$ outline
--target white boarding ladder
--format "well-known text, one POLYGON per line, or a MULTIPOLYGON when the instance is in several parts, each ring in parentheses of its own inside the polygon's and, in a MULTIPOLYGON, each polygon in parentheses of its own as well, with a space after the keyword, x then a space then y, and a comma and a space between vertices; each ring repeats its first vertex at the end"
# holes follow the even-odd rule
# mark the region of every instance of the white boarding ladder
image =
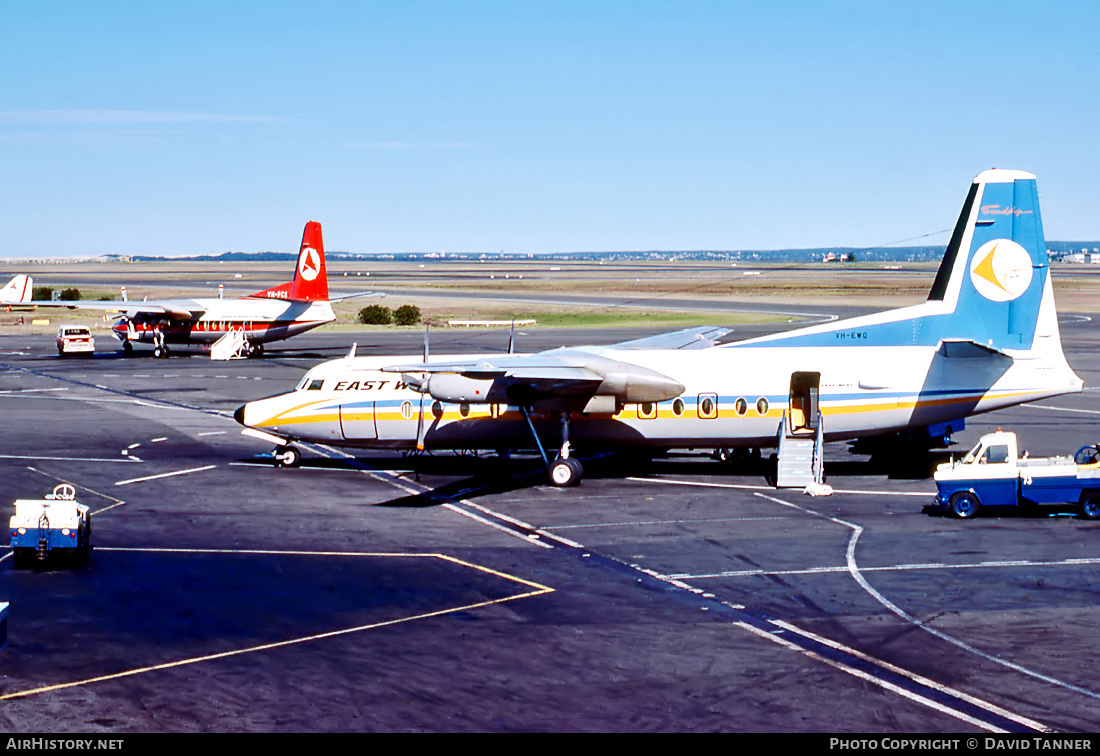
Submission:
POLYGON ((819 411, 817 418, 816 429, 813 434, 792 434, 788 427, 786 410, 784 411, 778 431, 778 459, 776 475, 776 488, 805 488, 810 485, 823 483, 823 465, 824 447, 822 417, 819 411))
POLYGON ((223 336, 213 343, 210 350, 210 359, 215 360, 223 360, 242 359, 247 356, 247 340, 243 329, 230 329, 223 336))

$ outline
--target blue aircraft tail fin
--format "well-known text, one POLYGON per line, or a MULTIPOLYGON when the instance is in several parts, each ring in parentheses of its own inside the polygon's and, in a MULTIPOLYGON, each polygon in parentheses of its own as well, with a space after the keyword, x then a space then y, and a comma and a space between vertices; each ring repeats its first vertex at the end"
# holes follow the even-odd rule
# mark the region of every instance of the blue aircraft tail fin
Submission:
POLYGON ((879 346, 936 345, 945 340, 967 340, 997 350, 1031 349, 1038 329, 1057 335, 1045 242, 1034 175, 1020 171, 995 169, 983 172, 974 179, 928 297, 922 304, 742 342, 730 346, 776 342, 792 346, 858 345, 879 346))

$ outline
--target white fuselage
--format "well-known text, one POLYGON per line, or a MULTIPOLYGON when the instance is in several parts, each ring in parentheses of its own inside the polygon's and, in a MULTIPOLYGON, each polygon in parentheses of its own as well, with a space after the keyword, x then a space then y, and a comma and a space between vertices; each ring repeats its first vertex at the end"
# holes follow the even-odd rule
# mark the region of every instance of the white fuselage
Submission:
POLYGON ((243 331, 251 342, 262 343, 282 340, 336 320, 329 301, 306 302, 254 297, 230 299, 213 298, 169 300, 162 303, 169 312, 138 312, 123 319, 112 327, 116 337, 123 341, 154 342, 157 329, 164 335, 166 343, 213 343, 231 330, 243 331), (197 313, 189 318, 170 314, 172 310, 197 313))
MULTIPOLYGON (((731 345, 697 350, 618 350, 587 347, 586 351, 655 370, 683 384, 685 390, 675 399, 652 403, 620 404, 603 412, 571 412, 570 440, 574 445, 674 447, 775 446, 782 421, 792 428, 813 425, 812 416, 819 410, 825 438, 835 440, 938 424, 1033 400, 1081 390, 1082 384, 1058 352, 1041 357, 1028 353, 1000 360, 947 357, 935 347, 831 347, 801 348, 731 345)), ((534 448, 531 432, 517 405, 440 402, 407 386, 400 374, 381 370, 404 361, 400 356, 347 358, 320 365, 308 373, 294 392, 248 403, 237 412, 240 423, 288 440, 317 441, 357 447, 414 448, 420 440, 425 448, 456 449, 534 448)), ((552 440, 557 439, 559 403, 534 404, 536 428, 552 440)))

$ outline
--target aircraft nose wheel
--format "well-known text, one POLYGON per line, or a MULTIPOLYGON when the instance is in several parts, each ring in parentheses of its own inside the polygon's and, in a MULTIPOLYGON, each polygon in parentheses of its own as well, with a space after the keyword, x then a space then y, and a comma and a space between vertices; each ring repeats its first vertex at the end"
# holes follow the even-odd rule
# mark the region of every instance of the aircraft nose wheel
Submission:
POLYGON ((301 452, 296 447, 289 445, 279 447, 272 453, 279 466, 293 468, 300 465, 302 458, 301 452))
POLYGON ((579 483, 583 473, 582 465, 575 458, 565 458, 565 459, 558 457, 550 466, 548 471, 551 484, 557 487, 566 487, 575 486, 579 483))

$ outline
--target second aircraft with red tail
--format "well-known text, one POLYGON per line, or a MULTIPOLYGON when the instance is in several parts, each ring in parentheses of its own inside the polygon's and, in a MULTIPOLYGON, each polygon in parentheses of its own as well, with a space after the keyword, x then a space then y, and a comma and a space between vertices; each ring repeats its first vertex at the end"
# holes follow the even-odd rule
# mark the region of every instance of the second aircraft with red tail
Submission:
MULTIPOLYGON (((320 222, 310 221, 305 226, 293 280, 241 298, 190 298, 143 301, 55 302, 34 301, 27 303, 39 306, 96 309, 121 313, 112 328, 127 355, 133 351, 132 343, 152 343, 156 357, 166 357, 171 344, 214 344, 227 335, 239 334, 240 350, 246 356, 257 356, 263 353, 264 344, 289 338, 336 320, 330 302, 320 222)), ((371 292, 350 295, 363 296, 371 292)))

